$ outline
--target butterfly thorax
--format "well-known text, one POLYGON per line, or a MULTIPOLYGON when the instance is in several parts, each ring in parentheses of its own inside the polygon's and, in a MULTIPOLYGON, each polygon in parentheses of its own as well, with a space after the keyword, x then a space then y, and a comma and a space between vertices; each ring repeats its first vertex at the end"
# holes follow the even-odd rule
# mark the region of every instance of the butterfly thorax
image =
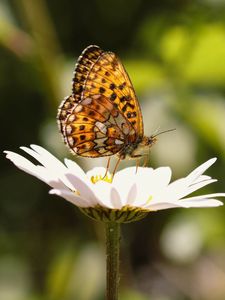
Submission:
POLYGON ((128 142, 124 147, 118 154, 118 155, 120 158, 121 159, 136 159, 139 157, 141 157, 147 155, 150 147, 154 144, 155 144, 157 140, 154 136, 150 136, 150 137, 145 136, 141 138, 140 138, 135 142, 130 143, 128 142))

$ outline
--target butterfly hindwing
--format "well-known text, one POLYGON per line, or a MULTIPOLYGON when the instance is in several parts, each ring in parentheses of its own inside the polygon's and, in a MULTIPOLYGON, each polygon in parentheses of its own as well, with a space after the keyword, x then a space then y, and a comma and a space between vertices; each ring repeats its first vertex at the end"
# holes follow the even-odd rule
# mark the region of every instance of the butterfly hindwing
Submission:
POLYGON ((63 134, 66 138, 66 142, 69 146, 69 148, 77 154, 82 156, 95 157, 112 155, 118 152, 123 147, 128 134, 132 129, 127 121, 123 116, 105 96, 101 95, 95 95, 95 96, 86 98, 82 101, 74 106, 74 109, 64 124, 64 130, 63 134))

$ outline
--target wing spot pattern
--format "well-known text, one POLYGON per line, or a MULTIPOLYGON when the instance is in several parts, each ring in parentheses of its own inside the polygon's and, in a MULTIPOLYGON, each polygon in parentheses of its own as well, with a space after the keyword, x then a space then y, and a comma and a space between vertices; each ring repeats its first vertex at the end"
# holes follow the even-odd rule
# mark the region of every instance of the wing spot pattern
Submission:
POLYGON ((90 46, 82 52, 75 67, 72 96, 67 97, 60 106, 58 115, 59 125, 65 141, 71 149, 78 154, 87 157, 96 157, 115 154, 121 150, 127 142, 132 143, 138 143, 143 135, 143 128, 141 111, 130 80, 122 64, 113 52, 105 52, 97 46, 90 46))

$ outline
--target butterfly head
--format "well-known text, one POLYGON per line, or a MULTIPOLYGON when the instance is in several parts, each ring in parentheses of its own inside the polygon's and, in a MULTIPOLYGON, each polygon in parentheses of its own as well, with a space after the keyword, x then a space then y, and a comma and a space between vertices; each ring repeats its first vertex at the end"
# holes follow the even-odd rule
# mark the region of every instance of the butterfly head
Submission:
POLYGON ((143 146, 147 146, 149 148, 154 145, 157 141, 157 140, 156 136, 153 135, 149 137, 145 136, 143 138, 140 144, 143 146))
POLYGON ((162 134, 167 132, 174 131, 175 129, 174 127, 173 129, 169 129, 169 130, 162 131, 156 134, 154 134, 149 137, 144 136, 142 141, 141 144, 144 144, 142 145, 150 147, 155 144, 157 140, 157 136, 161 135, 162 134))
POLYGON ((150 137, 144 136, 135 150, 135 152, 140 152, 141 154, 139 155, 144 155, 142 154, 149 150, 150 146, 151 147, 157 142, 158 138, 157 139, 158 135, 159 135, 166 132, 174 131, 176 129, 168 129, 170 130, 163 131, 156 134, 151 135, 150 137))
POLYGON ((138 142, 134 144, 129 144, 126 148, 124 152, 125 155, 124 158, 126 157, 130 159, 135 159, 142 156, 146 155, 149 151, 149 148, 156 143, 157 139, 155 138, 157 137, 151 136, 150 137, 144 136, 141 141, 138 142))

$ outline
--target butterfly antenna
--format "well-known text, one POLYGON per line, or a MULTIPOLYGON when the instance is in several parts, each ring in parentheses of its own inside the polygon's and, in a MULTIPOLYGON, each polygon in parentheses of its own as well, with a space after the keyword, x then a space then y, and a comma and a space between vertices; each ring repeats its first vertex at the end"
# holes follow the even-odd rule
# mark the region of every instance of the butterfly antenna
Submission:
POLYGON ((158 126, 154 131, 153 136, 156 136, 160 129, 160 126, 158 126))
POLYGON ((174 131, 176 130, 176 128, 172 128, 174 129, 171 129, 159 132, 159 133, 152 135, 152 138, 154 138, 164 133, 174 131))

